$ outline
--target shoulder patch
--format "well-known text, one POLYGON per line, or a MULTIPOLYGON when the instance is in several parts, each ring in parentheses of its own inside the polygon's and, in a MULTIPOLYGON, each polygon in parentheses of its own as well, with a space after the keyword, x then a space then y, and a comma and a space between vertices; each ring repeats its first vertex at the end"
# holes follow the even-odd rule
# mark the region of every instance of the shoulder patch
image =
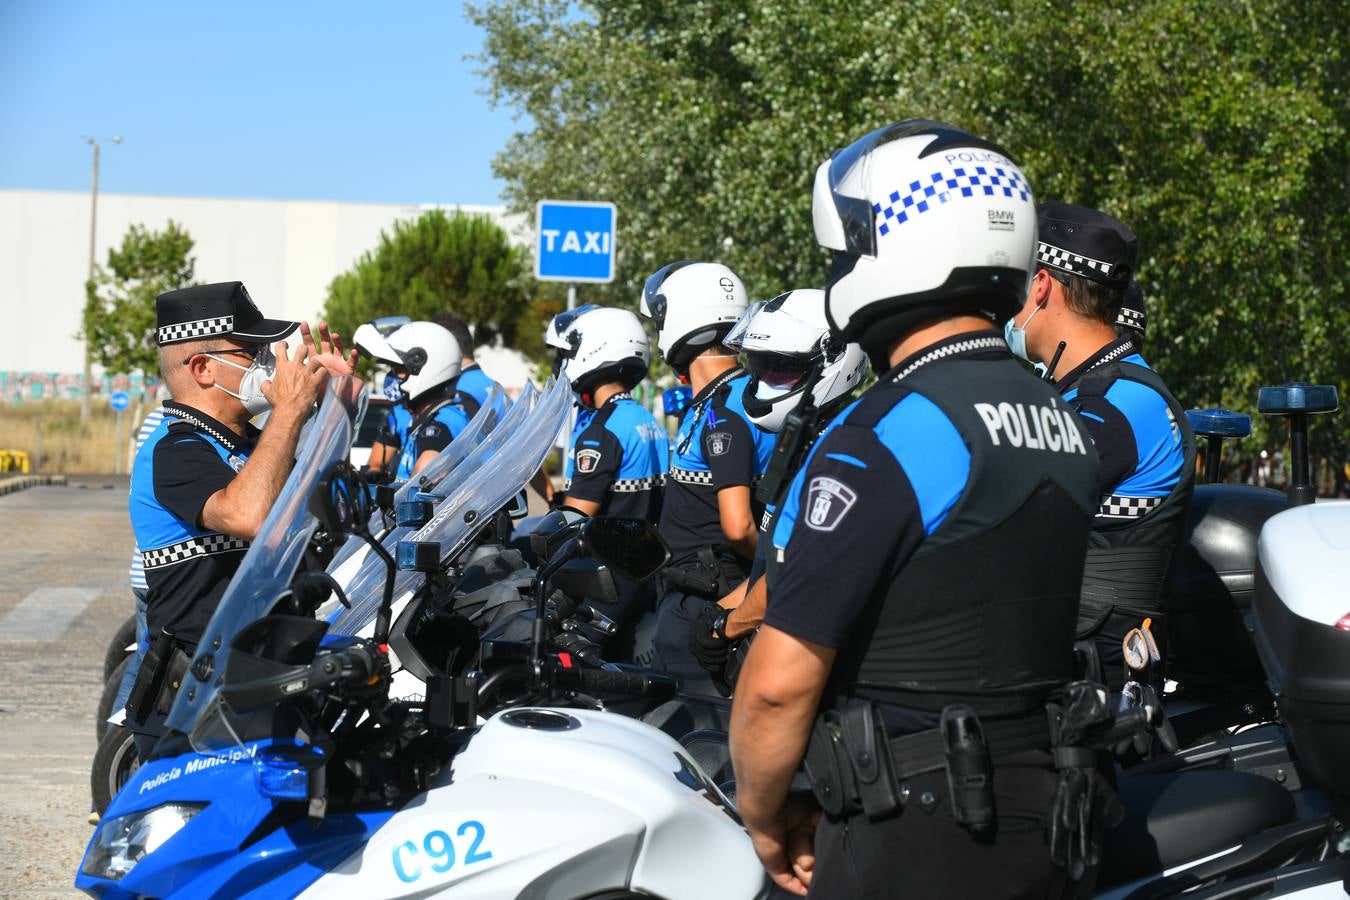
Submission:
POLYGON ((837 479, 825 476, 818 476, 809 483, 805 517, 806 525, 814 530, 827 532, 834 531, 856 501, 857 495, 855 491, 837 479))
POLYGON ((600 451, 592 449, 584 449, 576 452, 576 467, 579 472, 584 474, 594 472, 602 456, 600 451))
POLYGON ((708 433, 705 438, 708 453, 713 456, 720 456, 726 454, 730 449, 732 441, 732 435, 727 432, 714 431, 708 433))

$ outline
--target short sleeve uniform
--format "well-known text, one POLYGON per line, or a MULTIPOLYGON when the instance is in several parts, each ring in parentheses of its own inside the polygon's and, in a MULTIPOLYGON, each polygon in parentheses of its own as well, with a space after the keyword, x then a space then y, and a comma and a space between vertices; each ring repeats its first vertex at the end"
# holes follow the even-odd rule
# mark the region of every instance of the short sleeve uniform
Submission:
POLYGON ((659 520, 662 489, 668 465, 668 440, 666 432, 649 412, 626 393, 613 396, 576 433, 568 454, 567 479, 563 487, 569 497, 600 503, 600 514, 643 518, 655 523, 659 520))

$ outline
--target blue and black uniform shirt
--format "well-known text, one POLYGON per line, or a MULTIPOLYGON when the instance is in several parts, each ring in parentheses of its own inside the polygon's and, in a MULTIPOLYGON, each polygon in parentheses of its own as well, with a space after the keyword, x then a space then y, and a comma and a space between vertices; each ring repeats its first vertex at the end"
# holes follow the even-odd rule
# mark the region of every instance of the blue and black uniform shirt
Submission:
POLYGON ((475 363, 463 368, 456 383, 457 401, 464 410, 469 419, 473 418, 485 403, 490 392, 497 384, 475 363))
POLYGON ((667 433, 652 414, 624 391, 609 398, 603 406, 585 419, 579 418, 567 457, 564 489, 568 497, 600 503, 599 515, 641 517, 655 524, 659 521, 663 486, 669 461, 667 433))
MULTIPOLYGON (((753 426, 744 413, 743 395, 750 376, 737 367, 713 380, 692 401, 680 423, 665 492, 660 531, 672 549, 672 563, 679 564, 695 561, 702 548, 713 547, 724 560, 735 558, 723 534, 717 496, 719 490, 740 485, 751 488, 753 521, 759 522, 761 511, 753 500, 753 490, 767 468, 777 436, 753 426)), ((747 573, 749 561, 736 559, 741 580, 747 573)))
POLYGON ((1150 368, 1127 336, 1109 344, 1058 382, 1065 401, 1077 411, 1096 448, 1100 463, 1101 508, 1097 516, 1097 526, 1134 520, 1168 496, 1179 483, 1186 460, 1183 432, 1166 399, 1149 385, 1126 378, 1117 378, 1101 396, 1078 396, 1082 379, 1098 366, 1115 361, 1150 368))
POLYGON ((249 457, 258 433, 252 428, 242 437, 208 415, 177 402, 165 402, 163 420, 148 434, 136 455, 132 473, 129 509, 137 546, 142 554, 147 591, 148 623, 151 640, 166 628, 187 644, 196 644, 244 555, 249 542, 205 528, 200 517, 209 497, 228 486, 249 457))

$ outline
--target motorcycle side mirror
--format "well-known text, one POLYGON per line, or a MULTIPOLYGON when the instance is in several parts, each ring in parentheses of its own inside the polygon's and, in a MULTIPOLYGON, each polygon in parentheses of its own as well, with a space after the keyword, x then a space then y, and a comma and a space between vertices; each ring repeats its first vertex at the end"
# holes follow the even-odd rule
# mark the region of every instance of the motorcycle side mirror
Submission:
POLYGON ((520 520, 528 516, 529 512, 528 505, 528 498, 525 490, 522 489, 515 495, 507 506, 506 510, 511 520, 516 521, 520 520))
POLYGON ((319 479, 310 497, 309 508, 324 530, 331 534, 342 534, 363 529, 370 516, 369 496, 363 479, 347 461, 339 461, 329 473, 319 479))
POLYGON ((612 569, 638 580, 648 578, 666 565, 671 555, 668 546, 651 524, 642 518, 605 517, 591 518, 581 523, 579 536, 592 557, 612 569))

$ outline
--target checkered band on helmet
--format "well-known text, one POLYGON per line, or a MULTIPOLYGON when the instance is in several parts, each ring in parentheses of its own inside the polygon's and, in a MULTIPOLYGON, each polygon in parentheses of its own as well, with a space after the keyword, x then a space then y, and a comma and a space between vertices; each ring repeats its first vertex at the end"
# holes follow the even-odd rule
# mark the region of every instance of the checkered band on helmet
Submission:
POLYGON ((877 231, 883 236, 889 234, 894 226, 902 225, 914 217, 926 212, 935 205, 962 198, 1000 196, 1010 198, 1016 194, 1023 203, 1030 198, 1030 191, 1024 176, 1016 169, 993 166, 964 166, 931 173, 927 181, 913 180, 902 190, 893 191, 888 198, 889 204, 873 203, 873 211, 884 218, 877 231))
POLYGON ((224 316, 174 324, 158 328, 157 343, 163 345, 221 334, 230 334, 233 330, 234 316, 224 316))
POLYGON ((1121 326, 1143 331, 1146 323, 1146 314, 1138 310, 1122 307, 1115 313, 1114 324, 1121 326))
POLYGON ((1091 278, 1098 276, 1095 280, 1112 277, 1113 266, 1108 263, 1079 255, 1042 241, 1038 243, 1037 260, 1041 264, 1079 276, 1091 278))

